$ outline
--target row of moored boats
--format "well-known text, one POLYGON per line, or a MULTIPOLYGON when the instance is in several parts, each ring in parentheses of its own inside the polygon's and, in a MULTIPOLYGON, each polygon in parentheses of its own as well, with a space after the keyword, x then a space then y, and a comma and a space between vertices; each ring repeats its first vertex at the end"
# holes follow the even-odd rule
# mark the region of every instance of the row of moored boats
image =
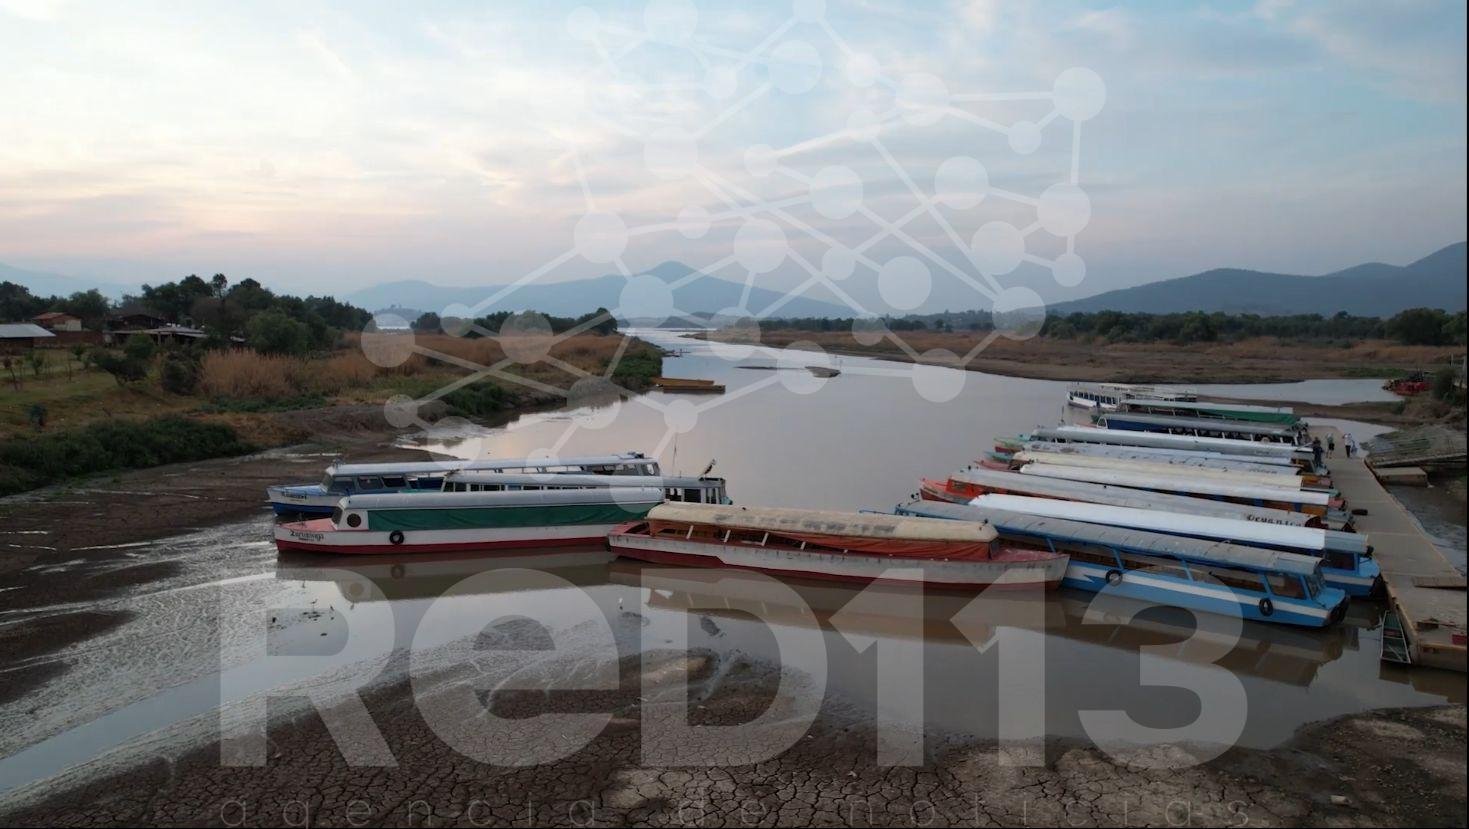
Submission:
POLYGON ((1266 421, 1255 408, 1214 404, 1196 416, 1163 407, 1196 402, 1131 396, 1110 411, 1094 408, 1094 425, 1045 427, 996 442, 993 451, 944 479, 922 481, 919 497, 888 512, 845 512, 736 506, 720 476, 665 476, 656 460, 639 453, 566 458, 490 459, 461 462, 331 464, 320 483, 268 488, 271 504, 283 516, 301 516, 275 525, 279 549, 323 553, 421 553, 603 544, 619 556, 664 564, 756 570, 785 576, 859 582, 904 582, 963 589, 1070 587, 1271 622, 1322 627, 1343 618, 1348 597, 1372 594, 1379 576, 1365 537, 1353 532, 1350 514, 1304 440, 1305 428, 1292 416, 1266 421))

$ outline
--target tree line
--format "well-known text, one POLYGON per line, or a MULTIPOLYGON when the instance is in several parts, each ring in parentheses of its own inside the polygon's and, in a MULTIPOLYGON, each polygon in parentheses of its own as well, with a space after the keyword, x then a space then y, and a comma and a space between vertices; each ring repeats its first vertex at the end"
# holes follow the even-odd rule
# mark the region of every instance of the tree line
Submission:
MULTIPOLYGON (((1048 315, 1040 333, 1054 338, 1096 340, 1106 342, 1228 342, 1260 337, 1328 342, 1387 339, 1410 345, 1462 345, 1466 343, 1466 312, 1452 313, 1430 308, 1413 308, 1386 319, 1340 313, 1333 315, 1308 314, 1277 316, 1195 312, 1159 314, 1106 311, 1048 315)), ((890 331, 984 332, 993 329, 993 319, 988 311, 965 311, 881 318, 890 331)), ((794 330, 824 332, 853 330, 854 318, 807 317, 760 320, 762 330, 794 330)))

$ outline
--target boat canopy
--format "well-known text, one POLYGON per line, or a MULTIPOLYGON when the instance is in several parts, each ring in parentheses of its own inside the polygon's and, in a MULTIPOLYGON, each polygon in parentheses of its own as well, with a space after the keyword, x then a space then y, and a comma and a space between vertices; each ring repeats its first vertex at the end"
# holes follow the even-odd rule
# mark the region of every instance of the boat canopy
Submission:
POLYGON ((1170 534, 1209 537, 1217 540, 1291 548, 1316 553, 1326 549, 1325 530, 1267 524, 1237 519, 1178 514, 1164 511, 1098 505, 1078 502, 1002 494, 985 494, 972 500, 970 505, 1008 510, 1013 512, 1099 524, 1117 525, 1170 534))
POLYGON ((1108 428, 1115 428, 1115 424, 1132 424, 1155 428, 1160 430, 1173 429, 1246 434, 1288 438, 1293 437, 1297 431, 1296 426, 1241 421, 1213 418, 1180 416, 1129 412, 1106 413, 1098 419, 1098 424, 1108 428))
POLYGON ((1287 444, 1235 439, 1107 429, 1088 426, 1037 427, 1031 434, 1032 439, 1071 441, 1123 445, 1220 451, 1246 455, 1259 455, 1290 458, 1294 457, 1309 458, 1311 454, 1309 447, 1300 447, 1287 444))
POLYGON ((657 461, 637 452, 619 454, 584 456, 482 459, 469 460, 449 459, 422 461, 375 463, 346 463, 334 462, 325 469, 328 475, 339 476, 399 475, 445 473, 456 470, 485 470, 540 469, 544 470, 575 468, 622 467, 651 464, 653 469, 657 471, 657 461))
POLYGON ((1292 425, 1299 422, 1292 408, 1242 404, 1141 398, 1129 398, 1120 404, 1121 410, 1162 414, 1196 415, 1235 421, 1248 421, 1292 425))
POLYGON ((1031 462, 1160 475, 1184 475, 1223 482, 1255 484, 1290 489, 1300 489, 1304 483, 1303 479, 1292 471, 1257 471, 1216 468, 1145 459, 1105 457, 1082 454, 1025 450, 1015 454, 1014 459, 1022 463, 1031 462))
POLYGON ((1275 472, 1279 474, 1298 474, 1298 469, 1289 458, 1282 457, 1241 455, 1212 451, 1084 443, 1080 442, 1065 443, 1035 440, 1016 445, 1017 451, 1037 451, 1187 464, 1215 464, 1248 471, 1275 472))
POLYGON ((1215 480, 1206 480, 1186 475, 1157 475, 1043 463, 1026 463, 1019 471, 1024 474, 1171 492, 1323 506, 1329 506, 1332 498, 1327 492, 1224 482, 1215 480))
POLYGON ((454 483, 518 486, 553 486, 563 488, 629 487, 692 488, 723 488, 726 480, 715 477, 675 476, 611 475, 564 473, 503 472, 480 470, 455 470, 444 475, 445 484, 454 483))
POLYGON ((1315 517, 1301 512, 1240 504, 1232 502, 1163 493, 1104 484, 1025 475, 1015 472, 971 468, 952 474, 954 480, 1012 493, 1145 509, 1159 509, 1192 514, 1239 518, 1245 520, 1293 526, 1304 526, 1315 517))
POLYGON ((879 514, 793 509, 665 503, 648 512, 648 520, 718 526, 722 528, 864 538, 914 540, 948 542, 989 542, 996 537, 995 529, 983 523, 960 524, 939 520, 879 514))
POLYGON ((1320 575, 1322 559, 1306 555, 1205 539, 1190 538, 1137 529, 1019 513, 1004 509, 927 501, 915 501, 898 507, 899 514, 964 521, 987 521, 1002 532, 1106 546, 1117 550, 1266 572, 1278 572, 1310 577, 1320 575))
POLYGON ((661 503, 664 498, 664 489, 655 487, 606 487, 595 489, 520 490, 488 493, 484 492, 427 492, 416 494, 395 493, 352 495, 342 498, 338 505, 341 510, 441 509, 461 509, 550 505, 599 504, 611 503, 642 506, 651 503, 661 503))

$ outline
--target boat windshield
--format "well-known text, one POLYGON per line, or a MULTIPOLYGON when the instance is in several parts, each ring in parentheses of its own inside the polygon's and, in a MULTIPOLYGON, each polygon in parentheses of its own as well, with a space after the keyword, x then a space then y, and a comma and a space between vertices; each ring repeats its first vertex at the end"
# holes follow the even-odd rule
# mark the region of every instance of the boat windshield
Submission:
POLYGON ((1321 574, 1313 574, 1303 578, 1308 594, 1312 598, 1316 598, 1320 593, 1324 586, 1321 574))

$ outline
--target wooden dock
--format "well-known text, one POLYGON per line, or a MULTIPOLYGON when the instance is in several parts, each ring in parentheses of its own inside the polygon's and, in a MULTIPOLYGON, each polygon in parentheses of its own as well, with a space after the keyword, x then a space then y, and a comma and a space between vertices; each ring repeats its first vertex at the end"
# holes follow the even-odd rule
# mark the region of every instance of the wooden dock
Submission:
MULTIPOLYGON (((1333 481, 1351 510, 1366 509, 1366 514, 1354 517, 1357 530, 1368 535, 1385 584, 1390 609, 1397 613, 1413 664, 1464 672, 1469 669, 1466 659, 1466 603, 1465 578, 1442 554, 1408 510, 1387 491, 1361 457, 1346 458, 1339 454, 1326 459, 1333 481)), ((1323 437, 1335 429, 1327 427, 1311 430, 1323 437)))

